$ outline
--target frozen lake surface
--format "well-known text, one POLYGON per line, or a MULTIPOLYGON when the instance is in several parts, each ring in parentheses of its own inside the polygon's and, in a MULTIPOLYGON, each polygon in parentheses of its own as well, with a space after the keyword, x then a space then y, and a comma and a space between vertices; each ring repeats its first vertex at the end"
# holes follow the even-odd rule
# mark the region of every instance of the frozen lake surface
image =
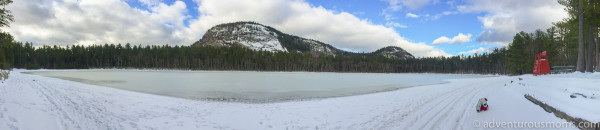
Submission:
POLYGON ((182 71, 140 70, 71 70, 67 71, 41 71, 23 72, 26 73, 80 82, 85 83, 116 88, 140 92, 192 99, 221 100, 252 102, 265 102, 302 99, 347 96, 393 90, 416 86, 445 83, 447 79, 482 77, 478 75, 429 74, 392 74, 370 73, 338 73, 316 72, 263 72, 241 71, 182 71))

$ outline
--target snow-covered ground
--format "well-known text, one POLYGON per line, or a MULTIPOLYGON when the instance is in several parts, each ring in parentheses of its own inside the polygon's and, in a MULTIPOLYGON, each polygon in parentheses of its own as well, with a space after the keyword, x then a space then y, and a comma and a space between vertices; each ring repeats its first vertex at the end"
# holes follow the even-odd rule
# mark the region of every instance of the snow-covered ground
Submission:
POLYGON ((587 74, 579 73, 573 74, 543 75, 542 78, 529 75, 530 76, 522 76, 524 81, 519 81, 512 86, 521 89, 524 93, 529 94, 539 100, 544 102, 549 105, 571 116, 581 118, 593 122, 600 122, 600 73, 587 74), (571 94, 576 98, 570 98, 571 94))
POLYGON ((594 98, 600 94, 599 80, 600 74, 583 74, 549 75, 535 77, 530 75, 510 77, 506 76, 466 79, 451 79, 450 83, 415 87, 385 92, 353 96, 311 100, 256 104, 233 102, 217 102, 182 99, 141 93, 33 75, 21 74, 22 70, 14 70, 8 80, 0 84, 0 130, 21 129, 192 129, 392 129, 476 129, 493 123, 512 122, 564 122, 564 120, 556 117, 524 98, 523 94, 529 94, 570 115, 592 121, 600 121, 600 99, 594 98), (474 105, 481 97, 487 97, 490 107, 488 111, 477 113, 474 105), (572 93, 580 93, 588 97, 569 98, 572 93))

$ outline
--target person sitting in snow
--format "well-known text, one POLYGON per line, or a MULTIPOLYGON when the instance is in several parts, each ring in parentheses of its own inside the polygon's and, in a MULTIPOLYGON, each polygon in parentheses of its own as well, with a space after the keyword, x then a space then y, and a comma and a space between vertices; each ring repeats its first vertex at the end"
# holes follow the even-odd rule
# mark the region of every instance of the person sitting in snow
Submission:
POLYGON ((483 111, 487 111, 488 107, 487 100, 487 98, 483 98, 479 99, 479 100, 476 106, 477 113, 478 112, 483 111))

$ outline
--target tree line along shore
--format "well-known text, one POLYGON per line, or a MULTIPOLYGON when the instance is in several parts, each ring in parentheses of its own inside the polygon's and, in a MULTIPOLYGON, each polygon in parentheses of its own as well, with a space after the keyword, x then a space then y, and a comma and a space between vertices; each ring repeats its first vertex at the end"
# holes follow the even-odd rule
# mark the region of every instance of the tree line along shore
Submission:
MULTIPOLYGON (((512 42, 508 46, 490 49, 482 54, 452 56, 448 57, 426 57, 402 59, 387 58, 382 56, 358 54, 336 55, 320 55, 298 52, 278 52, 256 51, 239 46, 227 47, 198 47, 184 46, 150 45, 111 44, 83 46, 77 45, 67 46, 47 45, 34 47, 32 43, 15 41, 12 35, 6 32, 0 33, 0 69, 16 68, 37 69, 75 69, 98 68, 138 68, 208 70, 246 70, 269 71, 312 71, 335 72, 369 72, 392 73, 414 72, 419 73, 464 73, 487 74, 517 74, 532 73, 534 64, 535 55, 543 51, 548 51, 548 59, 551 66, 576 66, 576 71, 587 72, 592 72, 600 70, 598 66, 600 63, 598 49, 600 14, 600 1, 559 0, 559 3, 565 6, 569 16, 548 29, 531 32, 520 32, 514 35, 512 42)), ((8 26, 13 16, 6 12, 1 14, 7 18, 1 21, 0 26, 8 26)))

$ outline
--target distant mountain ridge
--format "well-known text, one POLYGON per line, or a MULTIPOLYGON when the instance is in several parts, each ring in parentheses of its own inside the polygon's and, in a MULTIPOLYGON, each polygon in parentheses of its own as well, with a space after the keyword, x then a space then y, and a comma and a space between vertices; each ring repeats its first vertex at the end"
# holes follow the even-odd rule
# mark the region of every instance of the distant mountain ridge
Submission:
POLYGON ((317 41, 283 33, 280 31, 268 26, 253 22, 236 22, 234 23, 228 23, 215 26, 208 30, 200 40, 192 44, 192 46, 231 46, 238 45, 252 49, 257 51, 261 50, 266 51, 281 51, 286 52, 295 51, 320 55, 347 55, 351 54, 374 55, 380 55, 388 58, 403 59, 414 58, 414 56, 400 47, 392 46, 385 47, 370 53, 355 53, 341 50, 323 42, 317 41))

